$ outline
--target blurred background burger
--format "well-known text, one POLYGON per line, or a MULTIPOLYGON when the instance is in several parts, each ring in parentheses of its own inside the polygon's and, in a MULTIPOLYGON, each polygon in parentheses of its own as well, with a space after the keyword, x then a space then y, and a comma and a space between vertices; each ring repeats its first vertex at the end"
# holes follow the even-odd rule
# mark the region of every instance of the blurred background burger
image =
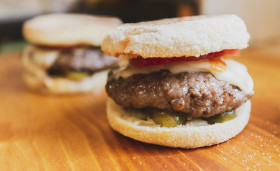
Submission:
POLYGON ((100 48, 103 39, 107 34, 118 26, 122 24, 121 20, 115 17, 78 14, 49 14, 35 17, 24 22, 23 29, 23 36, 30 44, 25 47, 22 53, 22 59, 25 70, 23 78, 27 85, 32 89, 45 92, 57 94, 80 93, 84 93, 93 92, 99 94, 105 86, 108 69, 112 68, 118 65, 118 61, 110 56, 104 55, 100 48))

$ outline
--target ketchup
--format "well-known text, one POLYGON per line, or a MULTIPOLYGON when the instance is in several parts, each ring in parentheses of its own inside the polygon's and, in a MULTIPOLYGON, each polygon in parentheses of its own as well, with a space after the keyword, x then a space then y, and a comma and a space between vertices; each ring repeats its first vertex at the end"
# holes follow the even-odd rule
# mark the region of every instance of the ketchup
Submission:
POLYGON ((227 49, 229 50, 224 50, 219 52, 215 52, 204 55, 202 55, 198 57, 191 56, 189 57, 181 57, 163 58, 160 57, 156 58, 146 58, 139 57, 130 59, 130 63, 134 66, 138 68, 142 68, 144 67, 151 66, 164 65, 179 62, 184 62, 193 61, 206 60, 204 59, 211 60, 216 60, 221 57, 225 55, 231 55, 235 56, 239 55, 239 50, 237 49, 227 49))

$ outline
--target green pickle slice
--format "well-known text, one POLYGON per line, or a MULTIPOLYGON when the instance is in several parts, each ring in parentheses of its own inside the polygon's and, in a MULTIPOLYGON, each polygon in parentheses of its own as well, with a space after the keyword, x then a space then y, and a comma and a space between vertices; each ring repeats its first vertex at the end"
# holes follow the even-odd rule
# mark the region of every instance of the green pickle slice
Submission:
POLYGON ((85 72, 68 72, 66 76, 67 78, 75 80, 79 80, 84 79, 84 78, 89 76, 89 74, 85 72))
MULTIPOLYGON (((186 114, 182 112, 175 111, 169 110, 165 110, 150 108, 140 109, 128 108, 127 111, 132 114, 136 118, 147 121, 147 120, 152 119, 154 123, 155 123, 163 127, 175 127, 179 125, 184 125, 187 121, 188 119, 186 114)), ((236 117, 235 111, 233 110, 228 112, 227 112, 217 115, 207 118, 199 118, 206 121, 207 121, 208 124, 222 123, 233 119, 236 117)), ((191 119, 190 122, 192 121, 191 119)))
POLYGON ((186 114, 179 112, 173 111, 169 111, 153 110, 151 116, 152 120, 157 124, 158 124, 164 127, 175 127, 179 125, 185 124, 185 123, 187 120, 186 114))
POLYGON ((233 119, 236 117, 235 111, 232 110, 232 111, 227 112, 217 115, 204 119, 208 122, 208 124, 222 123, 233 119))

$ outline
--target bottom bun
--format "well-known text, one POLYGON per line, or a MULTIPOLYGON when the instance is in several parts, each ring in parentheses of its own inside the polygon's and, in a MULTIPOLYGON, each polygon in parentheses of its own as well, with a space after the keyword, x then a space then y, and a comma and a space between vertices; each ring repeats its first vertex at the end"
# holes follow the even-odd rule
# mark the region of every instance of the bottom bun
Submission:
POLYGON ((195 148, 214 145, 226 141, 240 133, 244 128, 248 122, 250 115, 251 108, 251 104, 250 100, 243 104, 235 110, 236 116, 233 120, 227 121, 223 123, 216 123, 210 126, 205 120, 196 119, 184 125, 178 126, 174 128, 161 127, 148 121, 140 120, 132 115, 126 111, 120 106, 115 103, 112 99, 108 99, 107 104, 107 116, 110 124, 113 129, 122 134, 133 139, 144 142, 154 144, 165 146, 173 147, 186 148, 195 148))
POLYGON ((40 76, 31 74, 32 73, 26 72, 24 73, 23 78, 28 87, 35 90, 45 93, 61 94, 80 93, 85 93, 92 92, 96 94, 99 94, 103 92, 106 82, 107 78, 108 70, 104 70, 106 71, 102 71, 94 73, 93 75, 78 81, 73 80, 66 78, 60 77, 56 78, 45 75, 40 76))

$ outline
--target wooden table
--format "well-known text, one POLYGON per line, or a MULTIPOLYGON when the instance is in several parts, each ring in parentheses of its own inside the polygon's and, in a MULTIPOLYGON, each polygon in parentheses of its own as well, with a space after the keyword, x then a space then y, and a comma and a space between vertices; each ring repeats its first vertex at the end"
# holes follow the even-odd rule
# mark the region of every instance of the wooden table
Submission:
POLYGON ((141 143, 125 137, 115 132, 109 127, 105 114, 105 107, 106 93, 99 96, 90 95, 48 96, 39 94, 29 91, 22 81, 21 76, 23 69, 17 54, 0 58, 0 170, 109 170, 218 170, 280 170, 280 56, 250 50, 242 54, 242 58, 237 59, 246 65, 255 82, 255 94, 252 99, 252 109, 250 121, 243 132, 227 142, 214 146, 192 150, 174 149, 141 143))

